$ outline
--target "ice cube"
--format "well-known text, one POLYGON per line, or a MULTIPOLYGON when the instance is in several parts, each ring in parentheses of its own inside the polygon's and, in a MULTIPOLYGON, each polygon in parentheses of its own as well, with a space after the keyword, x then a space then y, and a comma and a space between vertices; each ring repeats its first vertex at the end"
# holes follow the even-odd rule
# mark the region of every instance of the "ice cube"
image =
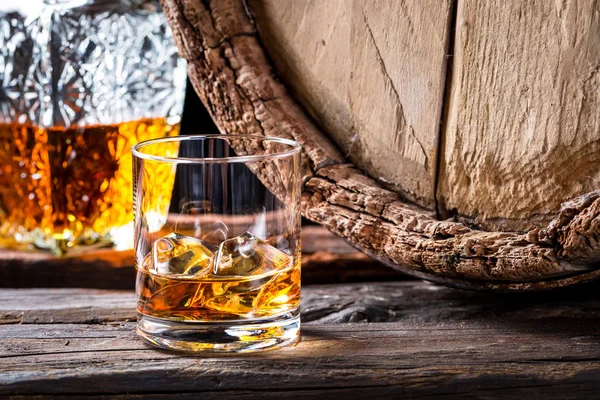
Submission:
POLYGON ((220 220, 216 220, 208 226, 200 236, 204 242, 213 243, 217 245, 223 241, 227 240, 229 230, 228 226, 224 222, 220 220))
POLYGON ((231 239, 222 242, 216 256, 213 270, 213 274, 220 276, 253 276, 265 274, 276 271, 285 269, 291 266, 291 259, 288 255, 258 238, 250 232, 246 232, 241 235, 231 239))
POLYGON ((176 233, 172 233, 156 240, 153 246, 153 262, 154 272, 160 274, 195 276, 210 272, 215 251, 217 250, 217 246, 211 245, 197 238, 181 235, 176 233))
POLYGON ((175 225, 175 232, 192 234, 196 237, 201 237, 202 231, 201 221, 199 217, 211 213, 212 205, 208 200, 186 200, 181 201, 181 211, 176 220, 175 225))

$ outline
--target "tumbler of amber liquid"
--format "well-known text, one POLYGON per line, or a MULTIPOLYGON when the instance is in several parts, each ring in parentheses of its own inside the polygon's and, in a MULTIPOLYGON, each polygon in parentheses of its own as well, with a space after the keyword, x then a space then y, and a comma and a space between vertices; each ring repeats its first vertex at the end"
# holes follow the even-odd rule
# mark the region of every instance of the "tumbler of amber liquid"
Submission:
POLYGON ((146 141, 133 146, 136 282, 138 320, 137 331, 139 336, 155 346, 183 351, 244 352, 269 349, 294 343, 299 339, 300 269, 300 144, 289 140, 251 135, 207 135, 173 137, 146 141))

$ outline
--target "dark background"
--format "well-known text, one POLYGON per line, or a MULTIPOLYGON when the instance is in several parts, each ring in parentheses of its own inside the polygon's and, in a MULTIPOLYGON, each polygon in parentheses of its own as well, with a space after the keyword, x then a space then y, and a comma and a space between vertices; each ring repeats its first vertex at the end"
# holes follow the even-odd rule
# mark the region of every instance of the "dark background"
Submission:
MULTIPOLYGON (((212 120, 208 112, 194 90, 191 83, 188 78, 186 87, 186 91, 184 107, 182 117, 180 135, 215 134, 220 132, 212 120)), ((172 205, 173 205, 172 212, 177 212, 177 205, 179 204, 178 185, 180 185, 179 179, 176 179, 172 205)), ((315 225, 314 223, 302 218, 302 225, 315 225)))
POLYGON ((190 80, 187 81, 185 100, 181 124, 181 134, 184 135, 207 134, 215 134, 219 132, 213 121, 192 87, 190 80))

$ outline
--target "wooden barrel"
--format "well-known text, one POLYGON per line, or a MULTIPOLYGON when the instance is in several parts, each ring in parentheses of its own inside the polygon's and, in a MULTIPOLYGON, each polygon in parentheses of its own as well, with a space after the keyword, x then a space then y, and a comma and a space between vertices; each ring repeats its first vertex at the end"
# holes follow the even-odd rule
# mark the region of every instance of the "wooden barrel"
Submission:
POLYGON ((423 278, 462 287, 507 290, 547 289, 590 280, 600 275, 600 21, 600 3, 593 0, 550 2, 546 1, 408 0, 248 0, 162 0, 182 55, 188 60, 190 79, 220 129, 231 133, 258 133, 296 139, 304 144, 304 173, 303 214, 341 236, 366 253, 395 268, 423 278))

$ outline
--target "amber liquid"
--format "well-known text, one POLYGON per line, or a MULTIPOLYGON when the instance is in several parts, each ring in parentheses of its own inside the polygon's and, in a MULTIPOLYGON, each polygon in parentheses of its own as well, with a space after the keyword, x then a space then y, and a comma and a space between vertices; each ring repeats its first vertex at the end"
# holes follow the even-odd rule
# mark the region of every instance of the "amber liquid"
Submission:
POLYGON ((29 125, 9 124, 0 124, 0 247, 19 247, 33 243, 38 247, 48 249, 60 254, 78 245, 88 245, 110 242, 109 234, 111 230, 132 223, 132 171, 131 148, 138 141, 178 134, 179 125, 169 125, 164 118, 140 120, 112 125, 103 125, 69 128, 41 128, 29 125))
POLYGON ((212 322, 274 317, 298 309, 300 301, 300 259, 296 257, 289 267, 261 275, 245 277, 202 278, 198 279, 152 274, 152 259, 149 255, 138 270, 137 275, 136 290, 138 295, 137 310, 140 314, 151 317, 175 321, 196 322, 212 322))

